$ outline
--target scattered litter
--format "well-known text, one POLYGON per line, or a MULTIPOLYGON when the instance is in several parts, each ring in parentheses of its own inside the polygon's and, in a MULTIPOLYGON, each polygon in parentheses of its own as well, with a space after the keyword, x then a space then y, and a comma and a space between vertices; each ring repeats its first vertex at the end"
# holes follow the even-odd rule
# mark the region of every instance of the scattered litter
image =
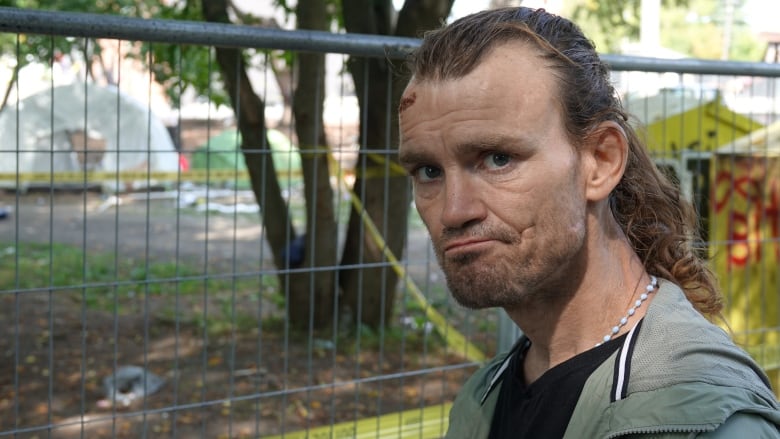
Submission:
POLYGON ((255 201, 254 194, 248 190, 220 189, 195 186, 191 184, 183 184, 178 190, 170 190, 158 192, 150 192, 128 193, 107 196, 97 208, 97 212, 101 213, 113 207, 140 202, 171 200, 177 208, 188 208, 193 207, 200 212, 208 211, 228 214, 239 213, 259 213, 259 207, 255 201), (240 202, 245 200, 252 200, 249 202, 240 202), (213 201, 219 199, 227 201, 213 201))
POLYGON ((121 205, 123 200, 115 195, 112 195, 108 197, 98 206, 97 211, 98 213, 102 213, 110 208, 121 205))
POLYGON ((401 317, 401 322, 402 326, 414 331, 422 331, 425 335, 432 333, 435 328, 432 322, 428 321, 423 322, 419 322, 417 318, 409 316, 401 317))
POLYGON ((327 350, 334 350, 336 347, 333 341, 325 339, 315 338, 313 341, 313 347, 318 349, 327 350))
POLYGON ((269 373, 266 368, 261 368, 253 367, 251 368, 235 370, 232 376, 239 377, 262 378, 269 373))
POLYGON ((193 193, 186 192, 182 192, 178 199, 178 207, 181 208, 194 206, 198 204, 199 198, 197 194, 193 193))
POLYGON ((256 204, 243 203, 229 204, 225 204, 212 202, 197 205, 196 210, 200 212, 209 211, 227 214, 240 213, 255 213, 259 212, 259 206, 256 204))
POLYGON ((128 406, 134 401, 142 398, 146 395, 150 395, 158 391, 165 384, 165 379, 152 373, 141 367, 131 365, 118 368, 113 374, 104 378, 104 391, 107 399, 98 401, 98 406, 105 408, 114 405, 128 406))

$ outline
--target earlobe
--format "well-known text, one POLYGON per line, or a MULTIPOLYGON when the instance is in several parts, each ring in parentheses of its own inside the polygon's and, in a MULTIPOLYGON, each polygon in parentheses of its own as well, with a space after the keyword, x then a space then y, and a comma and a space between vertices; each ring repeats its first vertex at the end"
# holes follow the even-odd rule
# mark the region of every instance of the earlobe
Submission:
POLYGON ((590 155, 589 160, 591 165, 588 170, 586 185, 586 198, 591 201, 605 200, 620 181, 625 171, 628 158, 628 143, 626 133, 620 125, 612 121, 605 121, 600 124, 591 132, 586 141, 586 154, 590 155))

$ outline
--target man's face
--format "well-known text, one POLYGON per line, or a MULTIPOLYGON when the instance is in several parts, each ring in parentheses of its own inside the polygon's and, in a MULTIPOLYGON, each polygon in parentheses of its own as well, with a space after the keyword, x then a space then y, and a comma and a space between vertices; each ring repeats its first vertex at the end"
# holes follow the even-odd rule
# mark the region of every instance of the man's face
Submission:
POLYGON ((433 82, 412 81, 405 92, 400 108, 401 162, 412 176, 416 206, 430 233, 437 257, 445 273, 453 295, 463 305, 476 308, 499 306, 510 308, 520 306, 527 300, 544 299, 574 280, 582 270, 586 229, 585 184, 578 155, 566 136, 559 106, 556 100, 557 86, 552 72, 529 46, 515 41, 496 47, 473 72, 459 79, 433 82))

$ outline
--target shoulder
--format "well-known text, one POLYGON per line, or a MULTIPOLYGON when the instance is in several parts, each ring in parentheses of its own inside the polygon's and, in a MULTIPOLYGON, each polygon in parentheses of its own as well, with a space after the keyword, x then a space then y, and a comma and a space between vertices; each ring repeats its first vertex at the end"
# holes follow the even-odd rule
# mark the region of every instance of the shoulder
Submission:
POLYGON ((742 350, 733 343, 727 333, 701 316, 690 304, 680 289, 670 282, 664 282, 650 306, 638 332, 625 372, 627 387, 626 395, 611 405, 611 425, 621 431, 651 427, 689 426, 690 431, 699 431, 699 436, 654 435, 649 437, 698 437, 711 438, 734 437, 778 437, 775 425, 780 425, 780 414, 778 403, 761 368, 742 350), (751 434, 732 435, 738 429, 744 429, 751 434), (651 413, 647 412, 648 407, 652 407, 651 413))
POLYGON ((649 431, 656 433, 640 437, 666 438, 696 437, 707 432, 704 438, 739 437, 763 437, 764 431, 774 432, 774 425, 780 425, 780 412, 777 401, 767 383, 766 376, 752 359, 733 343, 726 332, 708 321, 692 307, 680 289, 669 281, 662 283, 634 337, 629 337, 614 357, 603 364, 589 379, 583 392, 582 402, 572 419, 576 431, 590 430, 589 438, 649 431), (748 427, 757 434, 730 436, 727 432, 748 427), (681 428, 692 433, 680 435, 681 428))
POLYGON ((631 362, 631 378, 629 382, 629 393, 647 391, 683 383, 693 382, 746 388, 767 398, 774 398, 765 374, 749 355, 733 343, 728 334, 721 328, 710 322, 694 309, 678 286, 668 281, 662 281, 657 295, 651 303, 638 334, 631 362))

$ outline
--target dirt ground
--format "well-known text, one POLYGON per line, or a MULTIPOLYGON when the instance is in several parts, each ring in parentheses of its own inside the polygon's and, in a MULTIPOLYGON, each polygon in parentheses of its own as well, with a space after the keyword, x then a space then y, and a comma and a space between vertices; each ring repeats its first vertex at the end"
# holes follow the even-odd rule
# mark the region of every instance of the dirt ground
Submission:
MULTIPOLYGON (((0 437, 16 431, 15 438, 247 438, 289 433, 311 427, 361 419, 450 401, 473 367, 440 368, 468 362, 440 347, 434 337, 429 345, 406 345, 402 339, 379 346, 355 346, 355 338, 333 340, 333 334, 295 335, 283 328, 258 324, 254 330, 210 335, 189 320, 163 315, 158 310, 173 309, 182 315, 214 305, 208 298, 180 298, 174 294, 144 295, 126 298, 114 312, 84 306, 82 288, 37 292, 0 291, 0 321, 7 330, 0 339, 0 437), (102 407, 103 381, 117 366, 138 365, 167 379, 161 390, 126 407, 102 407)), ((0 222, 0 242, 71 243, 92 252, 104 252, 137 261, 186 261, 216 274, 252 272, 267 264, 268 250, 261 242, 262 230, 256 214, 221 215, 178 209, 172 200, 125 199, 119 206, 97 193, 59 193, 50 199, 49 194, 31 192, 17 199, 15 194, 0 195, 0 206, 15 206, 11 216, 0 222)), ((275 318, 283 323, 279 309, 261 299, 241 295, 230 299, 236 309, 257 310, 258 321, 275 318)), ((424 235, 411 237, 410 254, 426 255, 427 241, 424 235)), ((493 333, 476 339, 488 346, 493 333)), ((413 276, 436 276, 422 269, 413 276)))

